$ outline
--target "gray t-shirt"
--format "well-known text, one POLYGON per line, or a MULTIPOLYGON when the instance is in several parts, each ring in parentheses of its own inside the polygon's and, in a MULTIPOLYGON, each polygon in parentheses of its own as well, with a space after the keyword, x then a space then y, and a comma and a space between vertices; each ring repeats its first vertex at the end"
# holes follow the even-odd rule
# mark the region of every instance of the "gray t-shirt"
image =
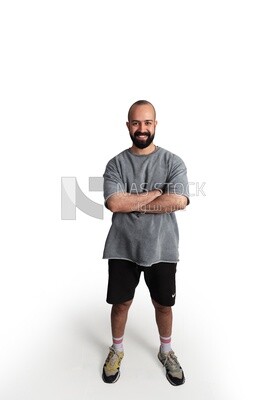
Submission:
MULTIPOLYGON (((179 236, 178 227, 175 212, 159 214, 153 213, 145 213, 139 212, 113 213, 112 224, 105 243, 103 259, 125 259, 147 267, 159 262, 177 262, 179 258, 178 250, 179 236)), ((186 166, 180 157, 158 146, 155 151, 147 155, 135 155, 128 149, 120 153, 109 161, 104 172, 104 193, 105 203, 110 196, 119 192, 126 192, 135 194, 160 188, 165 193, 173 193, 185 195, 189 199, 188 183, 186 166)))

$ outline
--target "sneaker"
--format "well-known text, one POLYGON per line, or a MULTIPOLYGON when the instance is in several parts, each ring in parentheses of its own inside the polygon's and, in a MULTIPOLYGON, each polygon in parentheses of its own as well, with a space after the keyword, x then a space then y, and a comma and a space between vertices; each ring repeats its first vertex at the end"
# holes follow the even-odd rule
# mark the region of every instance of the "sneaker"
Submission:
POLYGON ((102 378, 105 383, 114 383, 119 379, 120 375, 120 364, 122 359, 124 355, 124 352, 116 352, 114 348, 110 346, 110 351, 104 365, 103 369, 102 378))
POLYGON ((185 379, 183 371, 173 351, 166 353, 159 351, 158 356, 159 359, 161 363, 162 363, 166 370, 166 376, 168 380, 172 385, 177 386, 183 384, 185 381, 185 379))

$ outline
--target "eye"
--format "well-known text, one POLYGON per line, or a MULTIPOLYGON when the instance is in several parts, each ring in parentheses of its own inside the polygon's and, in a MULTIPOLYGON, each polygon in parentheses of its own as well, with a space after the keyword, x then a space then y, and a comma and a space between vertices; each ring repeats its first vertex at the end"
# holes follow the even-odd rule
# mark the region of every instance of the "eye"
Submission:
POLYGON ((137 126, 138 124, 138 122, 134 121, 132 122, 132 126, 137 126))
POLYGON ((150 125, 152 125, 152 121, 146 121, 145 124, 149 126, 150 125))

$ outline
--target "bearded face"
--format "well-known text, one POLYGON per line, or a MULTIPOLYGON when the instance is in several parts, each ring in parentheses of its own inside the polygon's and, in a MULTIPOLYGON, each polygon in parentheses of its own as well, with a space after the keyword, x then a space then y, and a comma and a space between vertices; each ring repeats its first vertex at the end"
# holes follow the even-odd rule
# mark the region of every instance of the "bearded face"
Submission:
POLYGON ((141 105, 135 107, 132 111, 129 121, 127 124, 130 136, 135 146, 140 149, 145 149, 153 142, 155 134, 155 130, 157 122, 155 120, 155 115, 154 111, 150 105, 141 105))

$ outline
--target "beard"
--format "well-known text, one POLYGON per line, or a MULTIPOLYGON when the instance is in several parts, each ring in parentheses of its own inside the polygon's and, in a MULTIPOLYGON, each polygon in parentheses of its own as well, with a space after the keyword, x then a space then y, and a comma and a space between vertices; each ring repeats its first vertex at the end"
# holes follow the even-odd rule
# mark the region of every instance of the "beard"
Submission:
POLYGON ((146 148, 153 142, 155 134, 151 134, 150 132, 142 132, 138 131, 133 134, 135 135, 130 134, 130 136, 134 145, 138 148, 140 149, 144 149, 146 148), (145 140, 141 140, 137 138, 140 136, 143 135, 147 136, 147 139, 145 140))

